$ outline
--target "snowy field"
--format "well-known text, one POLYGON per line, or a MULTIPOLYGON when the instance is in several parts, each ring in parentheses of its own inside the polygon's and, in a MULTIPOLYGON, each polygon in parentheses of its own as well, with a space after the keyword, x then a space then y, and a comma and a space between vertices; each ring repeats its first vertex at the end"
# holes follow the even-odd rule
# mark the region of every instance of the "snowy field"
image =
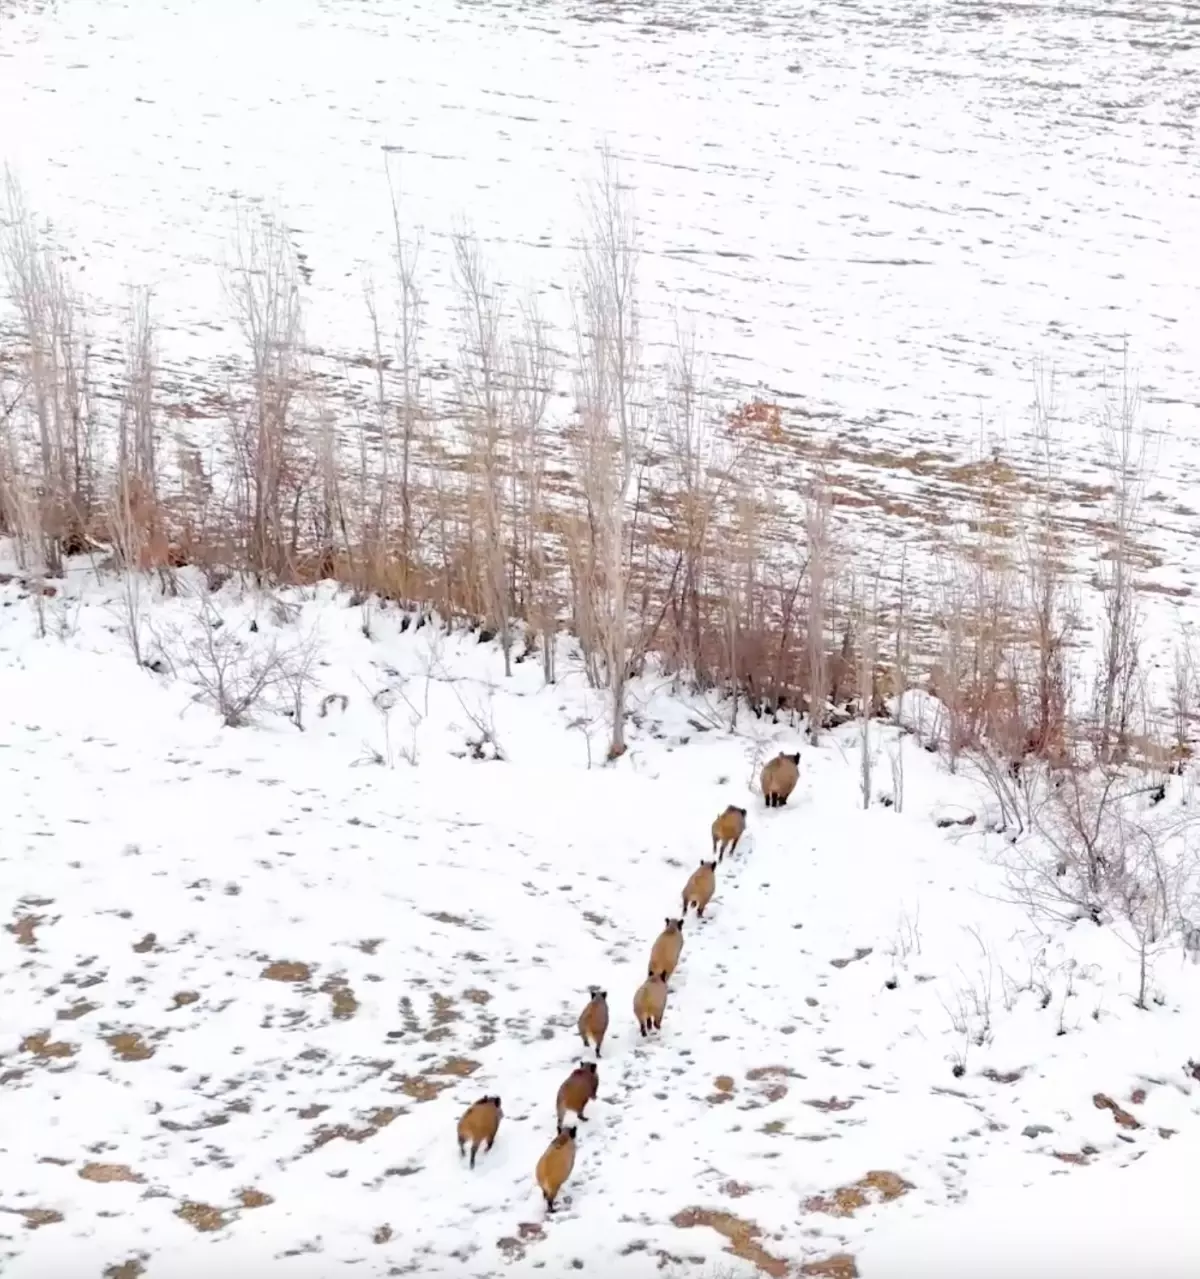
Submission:
POLYGON ((1101 384, 1128 333, 1152 425, 1164 433, 1162 518, 1170 520, 1173 500, 1198 478, 1188 439, 1200 424, 1196 361, 1185 318, 1196 309, 1195 279, 1179 265, 1200 259, 1191 78, 1199 63, 1190 5, 825 0, 802 7, 783 0, 470 3, 447 0, 166 0, 155 5, 7 0, 0 8, 0 120, 24 122, 0 133, 0 153, 22 178, 34 207, 54 221, 100 307, 120 308, 128 283, 154 285, 181 394, 203 382, 236 344, 219 278, 234 224, 234 197, 283 211, 310 272, 309 339, 332 356, 369 349, 363 279, 391 280, 386 152, 401 188, 404 227, 422 242, 420 268, 431 328, 429 360, 449 359, 450 232, 473 225, 497 274, 515 293, 531 288, 564 330, 582 183, 596 174, 595 145, 608 139, 636 196, 646 254, 641 287, 652 355, 674 342, 676 312, 695 325, 713 377, 729 393, 759 390, 799 409, 822 431, 868 425, 874 446, 963 451, 984 434, 1021 449, 1036 359, 1056 369, 1079 472, 1091 473, 1101 384))
MULTIPOLYGON (((344 1264, 368 1275, 421 1274, 778 1275, 847 1254, 867 1279, 899 1276, 897 1257, 924 1255, 961 1219, 996 1236, 988 1255, 1014 1260, 1011 1221, 1067 1180, 1101 1188, 1058 1218, 1061 1233, 1093 1235, 1107 1202, 1164 1201, 1197 1139, 1200 973, 1173 948, 1156 961, 1148 1012, 1133 1008, 1137 963, 1116 929, 1041 927, 1010 903, 980 827, 936 824, 983 812, 983 794, 894 727, 876 728, 874 799, 897 799, 890 759, 901 752, 903 805, 860 807, 856 744, 848 730, 811 749, 789 727, 744 718, 739 735, 725 731, 729 711, 645 682, 634 690, 629 754, 615 767, 595 768, 605 742, 599 711, 565 642, 560 684, 548 688, 531 660, 505 682, 495 646, 352 605, 330 586, 275 602, 226 590, 209 600, 222 629, 253 647, 321 645, 302 733, 277 712, 244 729, 224 729, 187 679, 137 668, 121 629, 121 592, 82 563, 45 607, 46 638, 17 580, 0 587, 0 889, 10 911, 0 970, 0 1264, 7 1279, 73 1274, 182 1279, 225 1270, 319 1277, 344 1264), (660 1038, 640 1041, 630 1007, 654 937, 709 843, 710 820, 729 802, 749 808, 748 830, 701 925, 690 919, 660 1038), (547 1220, 532 1170, 554 1130, 554 1093, 582 1054, 574 1024, 593 982, 608 990, 612 1021, 573 1174, 556 1217, 547 1220), (460 1112, 483 1094, 500 1094, 505 1112, 495 1147, 469 1172, 453 1139, 460 1112), (761 761, 781 749, 802 749, 801 784, 786 808, 768 813, 750 786, 761 761)), ((149 603, 143 642, 178 657, 202 635, 199 596, 149 603)), ((1172 1277, 1200 1264, 1200 1225, 1185 1213, 1154 1273, 1172 1277)), ((1151 1242, 1132 1228, 1109 1245, 1146 1264, 1151 1242)), ((932 1279, 962 1274, 962 1252, 923 1269, 932 1279)), ((1192 803, 1192 782, 1175 780, 1166 804, 1192 803)))

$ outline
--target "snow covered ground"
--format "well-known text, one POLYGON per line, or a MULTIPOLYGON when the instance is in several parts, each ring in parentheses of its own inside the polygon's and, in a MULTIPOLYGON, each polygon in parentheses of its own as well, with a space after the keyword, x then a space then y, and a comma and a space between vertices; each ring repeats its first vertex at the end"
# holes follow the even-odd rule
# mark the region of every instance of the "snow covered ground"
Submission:
MULTIPOLYGON (((571 1270, 624 1276, 799 1273, 797 1267, 848 1253, 870 1279, 921 1244, 885 1233, 984 1218, 1009 1223, 1025 1196, 1106 1170, 1133 1213, 1142 1169, 1196 1147, 1200 1086, 1183 1067, 1199 1054, 1200 972, 1173 950, 1158 958, 1151 1011, 1134 1009, 1135 959, 1108 928, 1039 930, 1010 904, 979 828, 935 824, 981 810, 981 795, 909 736, 878 728, 874 794, 895 798, 889 757, 903 752, 904 805, 859 807, 856 744, 848 730, 809 749, 789 727, 744 718, 736 735, 725 731, 729 711, 648 682, 635 689, 629 755, 604 769, 601 712, 564 640, 560 683, 545 687, 534 659, 506 679, 496 646, 358 606, 330 587, 269 601, 227 587, 209 602, 222 628, 260 652, 315 639, 322 654, 302 733, 277 712, 244 729, 223 728, 188 680, 137 668, 122 632, 119 584, 83 564, 45 605, 46 638, 18 581, 0 587, 0 892, 10 911, 0 972, 0 1252, 10 1279, 66 1273, 189 1279, 222 1267, 315 1277, 352 1263, 364 1274, 500 1275, 571 1270), (654 937, 709 843, 710 820, 730 801, 749 808, 749 830, 702 925, 690 920, 660 1039, 640 1041, 630 1007, 654 937), (548 1221, 532 1177, 553 1129, 555 1091, 582 1053, 573 1025, 593 982, 608 990, 613 1021, 561 1211, 548 1221), (471 1173, 456 1153, 454 1125, 468 1103, 497 1092, 506 1111, 495 1147, 471 1173), (767 813, 749 784, 776 749, 802 749, 802 783, 787 808, 767 813)), ((202 635, 197 596, 150 602, 144 640, 177 656, 202 635)), ((1180 1219, 1175 1257, 1200 1263, 1195 1214, 1180 1219)), ((1192 802, 1191 783, 1174 782, 1167 802, 1192 802)))
MULTIPOLYGON (((127 283, 152 283, 168 326, 164 354, 182 376, 236 345, 219 276, 234 224, 234 196, 283 210, 311 272, 309 337, 327 352, 357 354, 370 347, 362 277, 391 280, 386 149, 403 189, 403 222, 422 238, 421 273, 432 329, 429 358, 449 359, 450 232, 465 222, 477 228, 495 272, 515 290, 536 289, 551 320, 570 323, 566 294, 583 180, 596 176, 595 144, 608 138, 636 195, 647 257, 641 275, 652 352, 674 343, 676 311, 694 316, 712 375, 729 388, 758 390, 819 415, 816 427, 870 423, 875 441, 962 449, 984 429, 1018 438, 1026 426, 1035 358, 1060 369, 1064 409, 1079 423, 1080 470, 1101 382, 1128 333, 1154 426, 1188 436, 1200 421, 1195 358, 1181 324, 1194 306, 1195 282, 1178 264, 1200 258, 1189 74, 1197 63, 1187 4, 941 3, 916 0, 775 0, 699 5, 691 0, 468 2, 449 0, 168 0, 151 6, 82 0, 56 6, 11 0, 0 8, 0 120, 28 122, 0 132, 0 157, 14 164, 36 209, 56 223, 100 307, 121 307, 127 283)), ((1170 480, 1195 482, 1196 460, 1182 449, 1163 468, 1170 480)))

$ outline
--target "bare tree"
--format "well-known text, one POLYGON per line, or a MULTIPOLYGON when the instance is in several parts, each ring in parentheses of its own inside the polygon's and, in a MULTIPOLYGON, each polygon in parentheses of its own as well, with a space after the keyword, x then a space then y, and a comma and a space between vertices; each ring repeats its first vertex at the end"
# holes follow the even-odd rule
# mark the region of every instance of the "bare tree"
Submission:
POLYGON ((1125 758, 1141 672, 1140 660, 1142 615, 1136 589, 1135 573, 1138 535, 1141 529, 1141 508, 1149 468, 1148 437, 1139 419, 1140 389, 1131 379, 1128 345, 1126 341, 1119 387, 1107 394, 1102 427, 1106 466, 1110 476, 1111 490, 1107 506, 1108 544, 1100 562, 1099 582, 1104 608, 1101 665, 1096 694, 1100 758, 1106 760, 1125 758))
POLYGON ((875 675, 877 659, 879 620, 878 575, 871 595, 864 589, 859 601, 855 625, 855 635, 857 643, 857 702, 860 743, 860 790, 864 810, 870 807, 872 786, 872 765, 871 726, 875 697, 875 675))
POLYGON ((68 280, 63 258, 37 226, 14 174, 6 169, 7 216, 0 223, 0 260, 9 296, 19 321, 20 354, 24 364, 24 394, 21 401, 31 412, 39 464, 37 530, 42 542, 39 555, 48 573, 59 573, 64 556, 78 553, 88 545, 87 530, 96 494, 89 378, 89 349, 83 321, 83 301, 68 280))
POLYGON ((418 284, 419 241, 408 241, 402 233, 399 198, 388 167, 393 236, 393 253, 397 293, 396 353, 401 399, 396 411, 400 430, 399 449, 400 552, 402 563, 402 591, 407 598, 410 589, 409 576, 416 555, 414 517, 414 474, 421 416, 422 376, 420 362, 424 321, 424 305, 418 284))
POLYGON ((315 632, 297 643, 285 645, 274 638, 257 640, 229 629, 208 600, 203 600, 197 615, 198 630, 188 635, 176 629, 156 637, 166 661, 199 689, 193 698, 213 708, 228 728, 245 727, 264 709, 285 713, 302 728, 302 708, 304 693, 315 684, 314 671, 321 652, 315 632))
POLYGON ((808 559, 808 612, 806 633, 808 680, 808 723, 810 742, 816 744, 824 724, 829 685, 829 677, 826 644, 826 629, 829 606, 829 585, 833 575, 831 513, 827 477, 819 466, 811 476, 805 500, 804 524, 808 559))
POLYGON ((547 546, 548 509, 545 495, 546 419, 553 389, 555 365, 546 324, 532 299, 521 309, 521 330, 509 343, 508 381, 511 395, 509 412, 511 433, 511 504, 513 515, 513 546, 511 554, 510 595, 541 637, 543 674, 547 684, 556 681, 557 606, 547 546))
POLYGON ((461 232, 454 237, 455 269, 460 331, 457 394, 467 438, 470 471, 481 516, 484 599, 501 644, 507 677, 512 673, 512 596, 505 551, 511 546, 505 517, 507 473, 511 464, 511 439, 506 413, 511 401, 506 382, 503 294, 486 276, 477 240, 461 232))
POLYGON ((583 247, 581 280, 576 301, 577 372, 576 394, 579 416, 576 444, 588 539, 588 561, 582 575, 589 617, 601 650, 611 701, 610 760, 625 753, 626 692, 630 674, 630 548, 634 545, 639 511, 634 501, 636 483, 644 464, 648 429, 637 397, 642 377, 636 288, 638 255, 637 229, 627 190, 620 183, 616 160, 606 148, 601 153, 601 178, 589 194, 589 235, 583 247))
POLYGON ((291 548, 285 530, 286 505, 285 492, 289 484, 289 451, 297 445, 293 406, 301 374, 302 312, 297 261, 288 231, 275 219, 265 215, 248 221, 239 211, 234 263, 226 279, 227 293, 250 360, 249 402, 234 411, 231 432, 235 460, 239 530, 247 565, 260 580, 280 577, 289 566, 291 548))

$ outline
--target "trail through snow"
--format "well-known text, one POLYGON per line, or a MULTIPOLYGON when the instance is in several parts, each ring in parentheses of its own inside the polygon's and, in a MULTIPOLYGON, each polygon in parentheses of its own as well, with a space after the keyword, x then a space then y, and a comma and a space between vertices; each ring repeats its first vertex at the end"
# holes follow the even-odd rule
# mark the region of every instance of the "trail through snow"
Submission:
MULTIPOLYGON (((635 1277, 718 1259, 746 1272, 856 1251, 884 1225, 954 1212, 960 1198, 1002 1212, 1015 1192, 1079 1174, 1070 1160, 1121 1166, 1170 1141, 1195 1143, 1198 1088, 1182 1065, 1195 1056, 1196 969, 1163 956, 1155 972, 1162 1005, 1145 1014, 1130 1007, 1134 962, 1107 929, 1035 931, 1021 912, 996 900, 1001 882, 974 830, 936 828, 934 818, 978 810, 981 796, 910 737, 877 727, 875 795, 892 792, 889 753, 904 751, 905 806, 862 809, 851 734, 810 749, 787 727, 749 719, 735 737, 718 726, 729 711, 649 684, 636 688, 630 754, 614 768, 589 767, 585 727, 601 710, 564 645, 562 681, 548 688, 530 659, 506 682, 495 646, 375 609, 369 620, 330 587, 286 600, 292 612, 228 589, 213 601, 225 625, 259 646, 321 635, 320 693, 346 693, 347 710, 310 711, 304 734, 276 714, 255 728, 224 730, 183 681, 137 669, 115 624, 115 591, 79 568, 49 609, 67 637, 34 638, 34 610, 15 582, 0 589, 0 759, 7 803, 0 824, 0 886, 13 907, 0 978, 0 1252, 11 1279, 139 1262, 152 1279, 189 1279, 216 1264, 316 1276, 352 1262, 369 1274, 522 1274, 574 1266, 635 1277), (702 923, 690 917, 661 1035, 642 1041, 630 1007, 654 938, 709 843, 709 822, 730 801, 749 808, 748 830, 702 923), (547 1221, 532 1175, 553 1130, 555 1089, 584 1053, 574 1025, 593 982, 608 990, 612 1023, 561 1211, 547 1221), (504 1098, 499 1139, 471 1173, 457 1152, 453 1127, 468 1103, 489 1092, 504 1098), (802 779, 787 808, 767 813, 748 787, 763 758, 802 748, 802 779), (837 1190, 879 1171, 895 1174, 901 1197, 840 1217, 820 1207, 837 1190), (471 759, 472 719, 493 723, 505 761, 471 759), (1130 1131, 1092 1101, 1101 1091, 1138 1117, 1130 1131), (969 995, 978 1014, 952 1028, 969 995)), ((194 599, 154 602, 154 634, 196 634, 194 599)), ((1200 1259, 1200 1232, 1190 1232, 1179 1255, 1200 1259)))

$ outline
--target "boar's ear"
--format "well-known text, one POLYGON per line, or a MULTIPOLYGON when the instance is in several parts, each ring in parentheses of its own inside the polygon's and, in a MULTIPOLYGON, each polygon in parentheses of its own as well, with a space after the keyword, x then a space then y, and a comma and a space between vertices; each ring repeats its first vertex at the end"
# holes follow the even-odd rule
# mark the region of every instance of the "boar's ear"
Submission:
POLYGON ((665 927, 670 928, 674 921, 669 917, 665 917, 665 927))

